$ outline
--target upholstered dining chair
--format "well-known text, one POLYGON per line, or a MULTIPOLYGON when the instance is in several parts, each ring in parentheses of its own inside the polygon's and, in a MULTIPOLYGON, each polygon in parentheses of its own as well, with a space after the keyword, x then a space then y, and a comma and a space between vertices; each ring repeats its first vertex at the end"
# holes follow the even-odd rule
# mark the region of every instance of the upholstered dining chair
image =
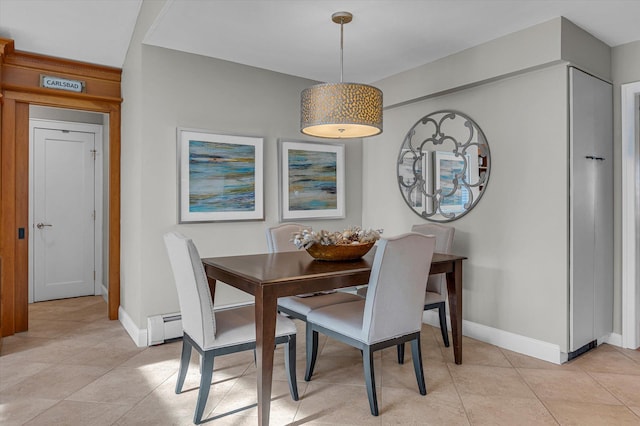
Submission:
MULTIPOLYGON (((440 327, 445 347, 450 347, 448 335, 446 317, 446 299, 447 295, 446 280, 445 274, 429 276, 427 284, 427 289, 424 300, 424 310, 438 309, 440 327)), ((436 245, 435 252, 449 254, 451 252, 455 230, 454 227, 433 223, 427 223, 423 224, 413 225, 412 232, 417 232, 426 235, 433 235, 436 239, 436 245)), ((398 345, 398 362, 402 364, 404 360, 404 345, 398 345)), ((364 287, 358 290, 358 294, 362 297, 366 297, 367 288, 364 287)))
MULTIPOLYGON (((429 277, 427 284, 427 290, 425 295, 424 310, 438 309, 441 332, 445 346, 449 348, 449 341, 447 329, 446 314, 446 299, 447 295, 446 274, 437 274, 429 277)), ((435 236, 436 240, 435 252, 447 254, 451 253, 455 231, 455 227, 432 223, 413 225, 412 232, 417 232, 422 234, 435 236)))
MULTIPOLYGON (((308 313, 312 310, 317 308, 339 303, 351 302, 360 300, 359 296, 352 294, 340 292, 331 292, 323 294, 305 294, 278 298, 278 310, 287 315, 305 322, 308 313)), ((294 251, 298 250, 292 241, 292 237, 295 233, 300 232, 304 229, 309 229, 311 228, 297 223, 287 223, 269 228, 266 231, 268 249, 270 253, 281 252, 294 251)), ((307 332, 311 333, 317 343, 318 337, 317 332, 311 332, 307 327, 307 332)))
MULTIPOLYGON (((171 232, 163 235, 177 289, 183 329, 183 340, 179 371, 175 391, 181 393, 189 365, 192 347, 201 355, 201 375, 200 384, 193 422, 197 425, 201 422, 211 385, 215 357, 247 350, 252 350, 256 347, 254 308, 249 306, 214 311, 213 302, 204 270, 197 248, 191 240, 176 232, 171 232)), ((292 399, 298 401, 296 377, 296 326, 290 319, 278 315, 276 325, 276 344, 284 343, 286 347, 285 352, 285 366, 287 370, 289 386, 292 399)))
POLYGON ((266 234, 268 250, 269 253, 295 251, 299 249, 294 245, 292 240, 294 234, 301 232, 305 229, 311 229, 310 227, 295 223, 284 223, 279 225, 272 227, 266 229, 266 234))
MULTIPOLYGON (((414 233, 409 233, 395 237, 379 240, 373 263, 366 299, 314 309, 307 316, 308 329, 322 333, 361 350, 363 355, 364 373, 371 414, 375 416, 379 414, 376 394, 373 357, 375 351, 411 341, 414 368, 420 394, 426 394, 420 345, 420 333, 422 324, 423 300, 433 253, 435 248, 435 237, 414 233)), ((306 381, 311 380, 317 357, 317 342, 307 334, 306 343, 307 358, 306 381)))

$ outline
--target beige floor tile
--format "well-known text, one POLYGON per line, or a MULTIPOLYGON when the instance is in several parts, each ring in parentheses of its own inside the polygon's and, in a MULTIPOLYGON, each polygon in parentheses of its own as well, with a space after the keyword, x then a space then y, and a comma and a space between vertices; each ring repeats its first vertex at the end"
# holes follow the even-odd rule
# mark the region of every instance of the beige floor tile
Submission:
MULTIPOLYGON (((382 378, 381 383, 384 388, 398 388, 417 391, 417 382, 413 365, 413 361, 410 359, 403 364, 398 364, 397 359, 390 357, 385 357, 382 361, 382 378)), ((446 364, 441 362, 430 362, 424 359, 423 368, 427 392, 437 391, 445 389, 453 388, 453 380, 446 364)))
POLYGON ((614 349, 631 359, 637 362, 638 363, 640 363, 640 349, 636 349, 636 350, 618 347, 612 346, 614 349))
POLYGON ((594 426, 613 425, 617 426, 632 425, 636 426, 640 424, 640 418, 636 415, 628 408, 624 406, 607 405, 588 403, 557 401, 546 401, 545 405, 559 423, 564 426, 594 426))
POLYGON ((20 333, 2 338, 2 345, 0 351, 0 359, 16 353, 21 353, 31 349, 38 348, 44 345, 51 343, 51 339, 43 338, 28 338, 21 333, 20 333))
MULTIPOLYGON (((463 347, 463 363, 466 365, 474 365, 498 367, 510 367, 512 366, 501 350, 497 347, 486 343, 477 341, 472 339, 464 340, 463 347)), ((455 364, 453 351, 451 347, 449 348, 442 346, 441 351, 447 362, 455 364)))
MULTIPOLYGON (((247 377, 241 377, 235 383, 221 401, 218 402, 210 415, 214 419, 222 418, 230 416, 251 417, 257 420, 257 396, 256 383, 255 379, 247 377)), ((276 422, 284 421, 291 422, 301 402, 304 398, 307 384, 304 382, 298 384, 299 400, 295 402, 291 397, 287 381, 274 380, 272 386, 272 390, 270 412, 270 419, 273 418, 276 422)))
MULTIPOLYGON (((320 354, 317 359, 312 377, 312 381, 317 382, 364 386, 364 369, 363 362, 361 357, 350 354, 344 357, 340 356, 323 356, 320 354)), ((374 362, 374 374, 377 386, 381 385, 380 379, 384 373, 382 369, 382 359, 377 352, 374 362)))
POLYGON ((42 398, 49 399, 63 399, 91 383, 105 374, 107 369, 100 367, 84 366, 56 365, 52 367, 44 369, 34 374, 3 391, 11 395, 42 398))
POLYGON ((544 401, 550 400, 563 401, 569 401, 616 405, 620 405, 620 402, 602 386, 586 373, 582 371, 566 371, 531 369, 520 369, 518 370, 525 380, 531 387, 537 396, 544 401))
MULTIPOLYGON (((175 394, 175 386, 178 374, 172 376, 155 389, 131 410, 118 420, 117 425, 147 425, 151 426, 160 425, 192 425, 199 388, 200 377, 197 369, 194 369, 187 374, 183 390, 180 394, 175 394)), ((236 381, 225 381, 211 386, 205 409, 205 420, 208 415, 223 398, 232 387, 236 381)))
POLYGON ((22 381, 46 369, 53 367, 55 364, 41 363, 21 362, 21 360, 15 358, 10 361, 5 361, 4 357, 0 357, 0 392, 10 388, 22 381))
POLYGON ((609 345, 604 344, 582 355, 571 362, 573 364, 586 371, 591 372, 614 373, 640 376, 640 364, 621 353, 609 345))
POLYGON ((294 425, 311 424, 362 425, 382 425, 380 416, 376 417, 371 415, 365 387, 340 384, 325 383, 310 381, 304 395, 301 399, 299 407, 294 420, 294 425))
POLYGON ((640 377, 619 374, 601 373, 590 373, 591 376, 624 404, 628 406, 640 406, 640 377))
POLYGON ((112 368, 120 365, 137 354, 144 350, 129 343, 123 345, 108 339, 107 341, 100 343, 88 348, 85 348, 74 355, 67 358, 61 361, 62 364, 77 365, 99 366, 108 368, 112 368))
POLYGON ((60 401, 59 403, 43 412, 24 425, 29 426, 34 426, 38 425, 47 426, 53 425, 62 426, 66 425, 71 426, 75 425, 92 426, 106 426, 111 425, 126 412, 132 407, 124 405, 84 402, 70 401, 60 401))
POLYGON ((535 398, 534 394, 517 372, 513 368, 492 367, 488 366, 447 364, 459 394, 464 397, 470 394, 484 396, 497 396, 519 398, 535 398))
POLYGON ((454 387, 450 385, 446 391, 442 389, 428 391, 427 395, 420 395, 417 388, 413 390, 387 387, 383 387, 379 401, 380 416, 383 425, 468 425, 469 423, 464 407, 454 387))
MULTIPOLYGON (((494 424, 547 424, 552 414, 560 424, 640 424, 640 352, 605 344, 562 366, 552 364, 463 337, 463 365, 453 365, 453 347, 445 348, 438 328, 423 324, 421 346, 428 395, 423 396, 418 393, 411 357, 410 345, 406 345, 405 365, 398 365, 395 346, 376 353, 375 367, 380 417, 370 416, 360 351, 320 334, 318 363, 311 383, 303 382, 305 363, 305 328, 303 322, 296 320, 298 332, 296 360, 300 402, 290 400, 284 365, 283 347, 279 347, 274 355, 274 398, 271 415, 271 425, 494 424), (585 399, 586 403, 560 400, 555 397, 585 399)), ((137 348, 120 323, 107 320, 106 302, 99 296, 29 304, 32 326, 29 332, 3 338, 0 353, 0 425, 43 424, 89 425, 94 424, 143 425, 191 425, 199 386, 199 355, 193 352, 183 392, 177 396, 174 391, 182 343, 175 342, 148 348, 137 348)), ((204 418, 215 419, 215 425, 254 425, 256 421, 256 372, 252 350, 218 358, 204 418)))
POLYGON ((507 426, 516 425, 556 425, 557 423, 545 407, 538 399, 524 398, 498 397, 487 397, 479 395, 467 395, 463 397, 463 403, 472 425, 489 425, 494 426, 503 425, 507 426))
POLYGON ((51 339, 58 338, 72 332, 78 328, 79 324, 74 321, 70 321, 46 319, 41 320, 29 319, 29 330, 20 334, 26 337, 38 337, 51 339))
POLYGON ((141 367, 145 365, 150 365, 177 370, 179 366, 182 346, 182 342, 173 342, 171 343, 148 347, 128 359, 119 366, 124 367, 128 367, 132 368, 141 367))
POLYGON ((96 380, 69 396, 67 399, 76 401, 95 402, 112 403, 133 405, 141 400, 150 393, 154 389, 176 372, 174 369, 158 368, 151 366, 146 366, 138 368, 126 368, 120 367, 112 369, 96 380))
POLYGON ((17 360, 29 362, 60 363, 65 360, 76 354, 81 350, 85 349, 87 346, 78 345, 77 342, 71 342, 66 339, 51 339, 29 338, 24 338, 24 340, 34 341, 33 344, 24 345, 20 348, 8 354, 1 356, 4 361, 17 360))
POLYGON ((578 370, 578 367, 570 363, 560 364, 556 364, 518 353, 504 349, 500 349, 513 367, 518 368, 538 369, 555 370, 578 370))
POLYGON ((33 418, 58 402, 56 399, 46 399, 27 396, 15 395, 8 395, 5 393, 0 394, 0 425, 7 426, 21 425, 33 418))

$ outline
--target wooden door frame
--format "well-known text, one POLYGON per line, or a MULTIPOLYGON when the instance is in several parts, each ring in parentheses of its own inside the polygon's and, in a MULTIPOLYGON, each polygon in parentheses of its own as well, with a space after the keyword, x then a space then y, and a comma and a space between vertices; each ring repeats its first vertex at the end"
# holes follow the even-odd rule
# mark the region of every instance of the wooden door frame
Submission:
POLYGON ((0 38, 0 166, 0 256, 2 263, 0 278, 0 337, 28 330, 28 234, 30 230, 28 222, 29 148, 29 105, 37 105, 103 113, 109 115, 109 196, 108 221, 109 225, 108 246, 108 314, 110 319, 117 320, 120 301, 120 165, 121 141, 120 137, 121 113, 121 69, 44 56, 14 50, 14 40, 0 38), (40 87, 40 75, 52 76, 85 82, 85 92, 78 93, 40 87), (19 228, 24 230, 24 237, 19 239, 19 228))

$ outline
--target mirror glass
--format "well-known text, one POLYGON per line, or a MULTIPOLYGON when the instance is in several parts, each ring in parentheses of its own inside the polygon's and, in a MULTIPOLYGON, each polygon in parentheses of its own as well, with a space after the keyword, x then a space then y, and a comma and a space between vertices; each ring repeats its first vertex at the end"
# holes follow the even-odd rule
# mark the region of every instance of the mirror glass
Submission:
POLYGON ((424 117, 414 124, 405 137, 400 149, 397 162, 397 176, 400 190, 406 203, 416 214, 425 219, 438 222, 449 222, 466 214, 477 204, 486 188, 489 178, 491 164, 489 147, 483 132, 473 120, 460 112, 452 111, 438 111, 424 117))

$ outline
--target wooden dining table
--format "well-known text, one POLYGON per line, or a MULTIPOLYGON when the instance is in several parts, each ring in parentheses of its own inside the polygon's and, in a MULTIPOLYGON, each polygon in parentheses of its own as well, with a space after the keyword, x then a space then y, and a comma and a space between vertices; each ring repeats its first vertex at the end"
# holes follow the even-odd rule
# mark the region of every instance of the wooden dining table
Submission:
MULTIPOLYGON (((275 330, 277 310, 277 299, 281 297, 368 284, 374 257, 375 248, 361 259, 355 261, 333 262, 315 260, 305 251, 287 252, 207 258, 202 259, 212 296, 214 299, 216 282, 220 281, 255 296, 257 388, 258 424, 267 426, 269 421, 275 340, 275 330)), ((445 273, 446 278, 455 364, 462 364, 462 261, 467 258, 462 256, 434 253, 429 275, 445 273)))

